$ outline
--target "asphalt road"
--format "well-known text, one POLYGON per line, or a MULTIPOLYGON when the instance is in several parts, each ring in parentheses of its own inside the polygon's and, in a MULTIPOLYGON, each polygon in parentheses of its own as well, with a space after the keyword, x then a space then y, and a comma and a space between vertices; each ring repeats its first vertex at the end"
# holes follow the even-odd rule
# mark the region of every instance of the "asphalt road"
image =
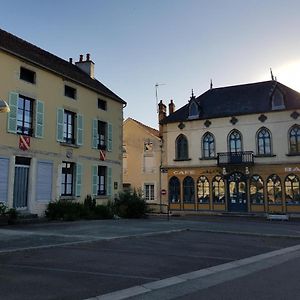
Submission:
MULTIPOLYGON (((63 223, 52 223, 0 227, 0 299, 83 299, 92 298, 98 295, 106 295, 101 298, 117 299, 117 296, 109 296, 109 293, 120 291, 118 296, 127 294, 121 290, 159 282, 164 279, 217 266, 224 266, 247 258, 300 244, 300 222, 269 222, 262 220, 254 220, 214 217, 184 219, 176 218, 170 220, 162 219, 90 221, 63 223)), ((213 286, 205 286, 200 289, 198 283, 190 281, 163 287, 154 291, 130 297, 134 299, 197 299, 214 297, 215 285, 222 289, 225 299, 241 299, 234 283, 238 279, 241 292, 245 290, 245 286, 251 287, 250 291, 255 291, 252 276, 259 278, 263 286, 268 286, 263 279, 268 274, 280 273, 280 279, 287 275, 282 266, 296 266, 299 260, 296 256, 280 263, 280 258, 288 255, 275 256, 270 265, 267 259, 259 263, 260 267, 249 273, 249 267, 234 272, 230 269, 212 275, 222 277, 222 281, 206 277, 207 283, 216 282, 213 286), (233 274, 240 274, 232 279, 233 274), (270 273, 272 267, 275 271, 270 273), (176 293, 176 289, 182 292, 176 293)), ((290 288, 291 296, 296 289, 290 288)), ((214 299, 220 299, 217 292, 214 299)), ((294 277, 298 268, 294 267, 294 277)))

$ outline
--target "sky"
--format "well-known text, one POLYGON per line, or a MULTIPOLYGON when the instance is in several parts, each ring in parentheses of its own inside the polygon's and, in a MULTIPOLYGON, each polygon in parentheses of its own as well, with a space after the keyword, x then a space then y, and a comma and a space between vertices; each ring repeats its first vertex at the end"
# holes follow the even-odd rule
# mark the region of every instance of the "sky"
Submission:
POLYGON ((167 104, 172 98, 177 109, 186 104, 190 98, 192 89, 197 97, 208 89, 212 78, 213 88, 267 80, 271 80, 270 67, 278 81, 300 92, 300 0, 135 0, 87 0, 83 1, 73 0, 14 0, 8 1, 0 0, 0 27, 5 30, 66 60, 71 57, 77 62, 80 54, 90 53, 95 65, 95 77, 128 103, 124 110, 124 119, 131 117, 151 127, 158 128, 155 85, 160 84, 157 88, 157 98, 167 104))

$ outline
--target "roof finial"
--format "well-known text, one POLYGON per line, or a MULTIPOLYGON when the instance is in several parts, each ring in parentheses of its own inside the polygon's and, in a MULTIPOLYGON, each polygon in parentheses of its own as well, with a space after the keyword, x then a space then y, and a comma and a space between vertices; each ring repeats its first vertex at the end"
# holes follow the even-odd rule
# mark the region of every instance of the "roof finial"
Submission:
POLYGON ((212 79, 210 79, 210 89, 214 88, 213 87, 212 79))
POLYGON ((192 88, 192 98, 194 98, 194 93, 192 88))
POLYGON ((272 72, 272 68, 270 68, 271 77, 271 81, 272 79, 274 82, 274 77, 272 72))

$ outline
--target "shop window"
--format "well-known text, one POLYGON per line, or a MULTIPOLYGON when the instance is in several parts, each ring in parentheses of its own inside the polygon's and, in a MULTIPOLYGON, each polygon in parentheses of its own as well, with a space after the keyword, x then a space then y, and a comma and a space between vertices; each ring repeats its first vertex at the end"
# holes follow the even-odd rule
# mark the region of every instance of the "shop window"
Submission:
POLYGON ((225 184, 223 179, 220 175, 216 175, 218 176, 215 176, 212 182, 212 188, 213 198, 213 202, 217 204, 220 203, 225 203, 225 184))
POLYGON ((257 133, 257 151, 258 155, 261 155, 266 156, 271 155, 271 136, 270 131, 266 128, 261 128, 257 133))
POLYGON ((215 142, 214 137, 211 133, 207 132, 203 137, 203 143, 202 147, 203 151, 203 158, 210 158, 215 157, 215 142))
POLYGON ((188 158, 188 142, 186 136, 185 136, 181 134, 181 135, 178 136, 176 140, 176 159, 179 160, 187 160, 188 158))
POLYGON ((229 152, 241 152, 242 150, 242 137, 241 133, 237 130, 233 130, 229 135, 228 138, 228 142, 229 152))
POLYGON ((183 183, 183 201, 186 203, 194 203, 195 195, 195 190, 194 181, 192 177, 188 176, 184 178, 183 183))
POLYGON ((173 176, 169 181, 169 202, 171 203, 175 203, 180 202, 180 182, 178 178, 173 176))
POLYGON ((253 175, 250 179, 250 200, 252 204, 263 204, 264 202, 264 184, 262 178, 258 175, 253 175))
POLYGON ((209 188, 209 182, 206 176, 200 176, 197 182, 197 198, 199 203, 209 203, 210 192, 209 188))
POLYGON ((290 154, 300 154, 300 127, 299 125, 295 125, 290 129, 289 134, 289 138, 290 154))
POLYGON ((267 199, 269 204, 281 204, 282 202, 282 192, 281 181, 279 176, 275 174, 272 175, 267 178, 267 199))
POLYGON ((286 203, 289 204, 300 204, 300 193, 299 178, 298 176, 293 174, 290 174, 286 177, 285 182, 285 193, 286 203))

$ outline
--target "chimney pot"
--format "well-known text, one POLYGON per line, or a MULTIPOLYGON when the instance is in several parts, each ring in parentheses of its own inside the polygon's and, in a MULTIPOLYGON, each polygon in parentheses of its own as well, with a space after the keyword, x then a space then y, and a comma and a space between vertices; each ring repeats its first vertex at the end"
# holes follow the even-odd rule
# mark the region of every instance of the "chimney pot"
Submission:
POLYGON ((80 55, 80 60, 78 61, 82 62, 83 60, 83 55, 80 55))
POLYGON ((86 54, 86 61, 90 61, 90 54, 88 54, 90 53, 86 54))
POLYGON ((73 61, 72 58, 69 58, 69 63, 71 63, 72 65, 73 61))

